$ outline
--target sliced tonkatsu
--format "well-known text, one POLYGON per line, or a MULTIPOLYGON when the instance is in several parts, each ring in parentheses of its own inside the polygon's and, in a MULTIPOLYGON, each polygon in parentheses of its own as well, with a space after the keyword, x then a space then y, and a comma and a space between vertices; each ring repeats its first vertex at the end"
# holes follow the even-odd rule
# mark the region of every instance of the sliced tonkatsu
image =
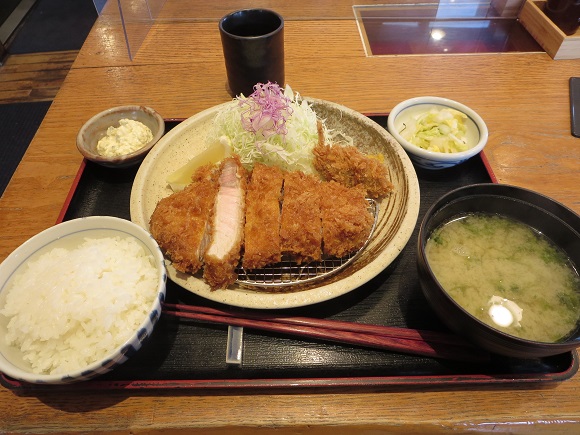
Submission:
POLYGON ((374 220, 365 197, 365 189, 361 186, 349 188, 331 180, 331 182, 322 183, 321 205, 323 252, 326 257, 333 257, 340 258, 355 252, 363 246, 370 234, 374 220))
POLYGON ((244 253, 242 263, 243 267, 249 269, 261 268, 270 264, 281 262, 280 225, 282 190, 284 178, 283 172, 280 168, 257 163, 254 167, 248 184, 246 198, 246 212, 244 238, 244 253))
POLYGON ((152 235, 178 271, 186 273, 196 273, 203 265, 203 258, 207 241, 207 224, 213 209, 218 189, 218 181, 219 173, 214 165, 207 165, 198 169, 192 177, 192 181, 185 189, 159 201, 150 219, 150 230, 152 235))
POLYGON ((247 174, 240 162, 238 156, 225 159, 220 166, 219 187, 210 223, 210 241, 204 257, 205 263, 203 277, 212 289, 223 289, 234 283, 237 278, 236 269, 239 263, 244 235, 246 180, 247 174))
POLYGON ((321 257, 322 235, 320 209, 320 180, 314 176, 297 171, 295 172, 286 172, 284 177, 284 192, 281 216, 280 237, 282 252, 289 255, 297 264, 319 261, 321 257))
POLYGON ((325 181, 335 181, 345 186, 350 187, 363 186, 369 198, 380 198, 385 196, 392 192, 394 187, 389 178, 388 170, 384 163, 377 157, 366 155, 353 146, 327 145, 319 144, 313 149, 314 159, 314 166, 325 181))

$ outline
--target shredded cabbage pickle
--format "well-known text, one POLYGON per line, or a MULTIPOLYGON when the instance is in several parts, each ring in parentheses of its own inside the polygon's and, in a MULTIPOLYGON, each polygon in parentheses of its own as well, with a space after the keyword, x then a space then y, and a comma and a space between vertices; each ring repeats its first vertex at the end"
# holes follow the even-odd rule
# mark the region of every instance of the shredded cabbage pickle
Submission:
MULTIPOLYGON (((314 172, 312 151, 318 142, 317 115, 307 102, 303 100, 298 92, 294 93, 288 84, 284 90, 276 84, 256 84, 254 93, 248 97, 240 95, 217 114, 207 138, 208 143, 219 142, 231 148, 232 153, 239 155, 242 163, 247 169, 252 169, 255 162, 259 162, 269 165, 274 165, 289 171, 299 170, 309 174, 314 172)), ((334 136, 323 124, 324 136, 328 138, 334 136)))
POLYGON ((401 136, 413 144, 418 146, 426 150, 445 153, 454 153, 468 150, 466 134, 467 128, 465 121, 468 117, 463 113, 452 108, 434 109, 424 112, 413 117, 415 124, 411 125, 404 124, 404 128, 400 132, 401 136))

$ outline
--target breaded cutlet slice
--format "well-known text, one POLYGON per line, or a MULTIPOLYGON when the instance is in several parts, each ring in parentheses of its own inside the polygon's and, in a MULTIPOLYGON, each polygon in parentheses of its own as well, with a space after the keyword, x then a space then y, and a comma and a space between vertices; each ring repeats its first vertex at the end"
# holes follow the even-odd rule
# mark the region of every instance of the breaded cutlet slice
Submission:
POLYGON ((242 262, 243 267, 249 269, 261 268, 281 261, 280 232, 280 208, 283 182, 284 178, 283 171, 278 167, 255 163, 247 188, 246 199, 246 212, 244 236, 244 252, 242 262))
POLYGON ((315 176, 297 172, 286 172, 284 179, 283 198, 280 231, 280 240, 282 252, 290 255, 295 262, 299 264, 321 260, 321 249, 322 235, 320 211, 320 199, 319 190, 320 180, 315 176))
POLYGON ((245 198, 246 192, 247 174, 238 157, 234 156, 223 160, 220 166, 219 186, 210 223, 210 241, 204 257, 204 270, 203 277, 212 290, 223 289, 234 283, 237 278, 236 269, 240 260, 244 234, 245 198))
POLYGON ((390 193, 394 187, 389 178, 388 167, 377 158, 366 155, 353 146, 345 146, 335 145, 331 146, 318 143, 313 149, 314 159, 314 167, 325 181, 335 181, 348 187, 353 187, 361 184, 370 198, 378 198, 383 197, 390 193))
POLYGON ((349 188, 333 181, 322 183, 321 188, 322 193, 320 203, 321 207, 323 250, 325 256, 340 258, 357 251, 363 246, 371 231, 374 219, 368 208, 364 189, 360 186, 349 188))
POLYGON ((207 165, 198 169, 192 176, 192 182, 181 191, 160 200, 155 209, 150 219, 150 232, 161 248, 172 262, 175 269, 185 273, 196 273, 203 265, 203 259, 206 243, 206 227, 211 214, 218 189, 218 171, 214 165, 207 165))

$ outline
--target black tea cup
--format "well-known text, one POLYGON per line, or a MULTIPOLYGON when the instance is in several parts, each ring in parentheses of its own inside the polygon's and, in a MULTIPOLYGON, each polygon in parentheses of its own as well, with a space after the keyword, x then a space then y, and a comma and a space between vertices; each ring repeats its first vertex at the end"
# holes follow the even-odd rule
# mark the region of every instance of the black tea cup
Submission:
POLYGON ((253 93, 254 84, 272 82, 284 87, 285 83, 284 56, 284 20, 278 13, 265 9, 246 9, 233 12, 223 17, 219 22, 219 26, 227 74, 228 90, 231 96, 243 95, 248 96, 253 93))

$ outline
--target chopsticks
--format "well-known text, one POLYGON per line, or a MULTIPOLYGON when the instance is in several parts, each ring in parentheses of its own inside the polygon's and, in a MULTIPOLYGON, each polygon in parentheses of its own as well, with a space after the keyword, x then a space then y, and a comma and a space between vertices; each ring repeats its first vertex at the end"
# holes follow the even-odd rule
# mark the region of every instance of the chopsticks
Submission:
POLYGON ((487 362, 490 358, 489 354, 456 335, 440 332, 376 325, 363 324, 333 320, 302 317, 292 317, 229 311, 213 308, 179 304, 163 303, 163 313, 173 316, 214 323, 238 326, 312 338, 404 353, 465 362, 487 362))

